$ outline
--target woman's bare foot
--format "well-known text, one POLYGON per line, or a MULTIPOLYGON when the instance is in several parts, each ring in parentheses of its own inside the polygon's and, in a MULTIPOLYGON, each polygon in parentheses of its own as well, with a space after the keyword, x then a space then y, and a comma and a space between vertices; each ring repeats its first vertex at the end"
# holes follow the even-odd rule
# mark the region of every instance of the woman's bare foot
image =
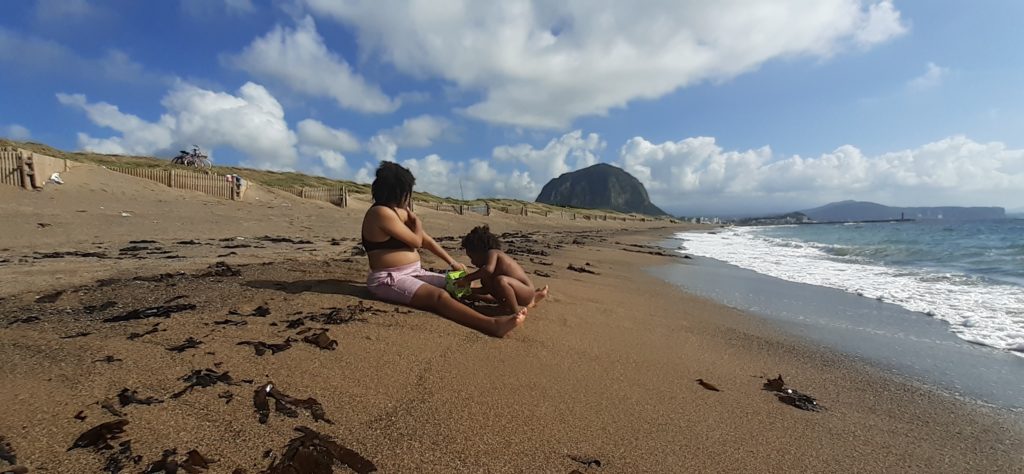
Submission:
POLYGON ((531 308, 535 307, 539 302, 547 297, 549 292, 549 286, 546 284, 543 288, 535 290, 536 291, 534 299, 532 303, 527 307, 531 308))
POLYGON ((501 338, 524 322, 527 314, 527 308, 523 307, 514 315, 495 318, 494 325, 491 335, 495 337, 501 338))

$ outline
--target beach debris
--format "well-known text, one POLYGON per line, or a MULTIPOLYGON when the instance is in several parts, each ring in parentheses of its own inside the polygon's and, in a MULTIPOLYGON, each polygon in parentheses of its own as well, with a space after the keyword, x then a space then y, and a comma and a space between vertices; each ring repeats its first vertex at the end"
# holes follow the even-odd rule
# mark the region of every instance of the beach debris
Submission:
POLYGON ((185 241, 180 241, 174 242, 175 244, 180 245, 202 245, 202 243, 198 241, 194 240, 183 240, 185 241))
POLYGON ((327 473, 332 472, 335 465, 346 466, 357 473, 362 474, 376 472, 377 468, 372 462, 356 452, 340 444, 330 437, 304 426, 299 426, 294 429, 302 434, 289 441, 280 457, 268 467, 264 474, 282 474, 303 472, 320 473, 327 473))
POLYGON ((217 462, 205 457, 195 449, 191 450, 187 452, 183 461, 178 460, 178 454, 176 449, 169 449, 163 451, 161 458, 149 464, 142 472, 146 474, 154 474, 163 473, 172 474, 177 473, 179 469, 191 474, 201 473, 209 469, 210 465, 217 462))
POLYGON ((721 392, 719 391, 722 391, 712 384, 706 382, 702 379, 699 378, 695 380, 700 386, 710 391, 721 392))
POLYGON ((196 305, 192 304, 179 304, 175 305, 166 305, 156 306, 133 310, 118 316, 103 319, 103 322, 120 322, 145 319, 158 317, 161 318, 169 318, 172 314, 196 309, 196 305))
POLYGON ((175 399, 180 397, 196 388, 206 388, 221 383, 228 385, 239 385, 231 377, 228 372, 220 373, 212 369, 206 369, 202 370, 195 370, 179 379, 187 383, 186 387, 170 396, 170 398, 175 399))
POLYGON ((271 310, 265 305, 259 305, 254 308, 250 309, 232 309, 228 311, 229 315, 241 316, 256 317, 265 317, 271 315, 271 310))
POLYGON ((298 399, 290 396, 277 389, 271 381, 254 391, 253 401, 259 424, 264 424, 268 421, 270 413, 269 400, 274 399, 274 411, 290 418, 298 417, 298 412, 295 408, 301 408, 309 411, 311 417, 316 421, 322 421, 328 424, 334 424, 327 417, 322 405, 314 398, 298 399))
POLYGON ((343 308, 328 308, 328 312, 307 316, 305 319, 323 324, 334 325, 339 325, 354 322, 365 322, 368 320, 363 315, 378 313, 388 313, 385 310, 366 304, 362 301, 358 301, 354 304, 351 304, 343 308))
POLYGON ((147 335, 153 334, 161 331, 159 328, 159 323, 155 323, 150 329, 140 333, 138 332, 131 332, 127 337, 128 340, 134 340, 143 337, 147 335))
POLYGON ((202 345, 203 342, 194 338, 190 336, 184 341, 180 344, 173 346, 167 347, 166 350, 178 353, 182 353, 186 350, 196 348, 202 345))
POLYGON ((97 258, 108 258, 107 254, 100 252, 70 251, 60 251, 56 252, 35 252, 32 259, 58 259, 68 257, 97 258))
POLYGON ((35 303, 44 304, 52 304, 57 302, 64 293, 65 291, 61 290, 37 297, 35 299, 35 303))
POLYGON ((133 253, 142 251, 151 250, 150 247, 135 245, 130 246, 119 249, 119 253, 133 253))
POLYGON ((224 245, 220 248, 227 249, 234 249, 251 248, 254 246, 249 244, 240 243, 238 244, 232 244, 224 245))
POLYGON ((149 405, 163 403, 163 401, 154 397, 150 397, 142 398, 138 396, 137 391, 124 388, 117 394, 117 399, 121 407, 125 407, 132 404, 149 405))
POLYGON ((533 273, 538 276, 547 278, 551 278, 552 276, 550 273, 539 270, 534 270, 533 273))
POLYGON ((105 311, 116 307, 118 303, 115 301, 106 301, 98 305, 88 305, 83 307, 82 309, 85 314, 93 314, 99 312, 105 311))
POLYGON ((779 392, 783 390, 785 383, 780 373, 777 378, 772 379, 768 379, 763 385, 763 390, 775 392, 779 392))
POLYGON ((230 404, 233 400, 234 396, 233 392, 226 390, 218 394, 218 398, 223 399, 225 400, 225 404, 230 404))
POLYGON ((301 339, 305 342, 316 346, 322 350, 334 350, 337 348, 338 342, 328 336, 328 331, 326 329, 316 333, 305 336, 301 339))
POLYGON ((119 418, 122 418, 126 415, 115 406, 113 401, 109 399, 106 399, 99 403, 102 408, 112 415, 119 418))
POLYGON ((142 460, 142 456, 133 454, 131 444, 131 440, 125 440, 118 444, 119 448, 114 452, 109 454, 104 465, 103 472, 112 473, 120 473, 126 468, 128 463, 136 465, 140 464, 142 460))
POLYGON ((283 321, 286 323, 286 329, 295 329, 301 326, 305 325, 305 320, 302 318, 295 318, 297 319, 283 321))
POLYGON ((529 261, 536 264, 547 266, 552 266, 553 262, 535 258, 530 258, 529 261))
POLYGON ((127 243, 131 244, 156 244, 160 242, 158 242, 154 240, 132 240, 127 243))
POLYGON ((313 244, 313 242, 308 240, 294 240, 290 238, 282 237, 263 236, 261 237, 257 237, 255 240, 274 243, 288 243, 292 244, 301 245, 313 244))
POLYGON ((84 411, 80 410, 72 417, 75 419, 79 421, 83 421, 87 419, 87 415, 84 415, 84 411))
POLYGON ((236 344, 239 345, 248 345, 254 348, 256 356, 264 356, 268 350, 272 354, 276 354, 292 348, 291 343, 294 340, 288 337, 284 342, 276 344, 272 344, 261 341, 242 341, 236 344))
POLYGON ((110 442, 120 438, 124 431, 125 426, 129 423, 128 420, 119 419, 102 423, 93 427, 79 435, 67 451, 77 449, 92 448, 95 452, 114 449, 110 442))
POLYGON ((132 278, 132 281, 146 282, 153 283, 159 283, 166 282, 170 280, 185 276, 186 274, 183 272, 178 272, 176 273, 164 273, 156 275, 144 276, 137 276, 132 278))
POLYGON ((582 464, 587 468, 595 467, 600 469, 602 466, 602 462, 598 459, 594 457, 573 455, 570 455, 569 458, 574 461, 578 463, 582 464))
POLYGON ((15 324, 25 324, 34 323, 40 321, 41 319, 40 317, 33 315, 13 320, 9 324, 9 326, 13 326, 15 324))
POLYGON ((217 255, 217 258, 223 258, 233 256, 239 255, 237 254, 239 253, 232 251, 224 254, 217 255))
POLYGON ((102 358, 94 360, 93 363, 100 362, 111 364, 115 362, 119 362, 123 361, 123 359, 117 358, 111 355, 107 355, 102 358))
POLYGON ((577 266, 570 263, 566 269, 580 273, 586 273, 591 274, 598 275, 598 273, 590 269, 585 266, 577 266))
POLYGON ((16 455, 12 446, 1 434, 0 436, 0 459, 12 465, 16 465, 17 461, 16 455))
POLYGON ((219 261, 208 267, 207 272, 200 275, 202 277, 236 277, 241 275, 240 271, 232 267, 225 262, 219 261))
POLYGON ((772 392, 780 402, 802 410, 818 412, 824 409, 813 396, 800 392, 795 389, 785 387, 785 383, 780 373, 777 378, 767 380, 763 385, 763 390, 772 392))
POLYGON ((243 320, 239 320, 223 319, 225 320, 213 321, 213 324, 218 325, 241 326, 247 325, 249 323, 243 320))
POLYGON ((69 335, 61 336, 60 335, 60 339, 71 339, 83 337, 88 336, 92 334, 91 332, 84 331, 80 331, 69 335))
POLYGON ((47 228, 52 226, 52 224, 43 222, 40 222, 36 224, 37 226, 37 228, 42 229, 47 228))

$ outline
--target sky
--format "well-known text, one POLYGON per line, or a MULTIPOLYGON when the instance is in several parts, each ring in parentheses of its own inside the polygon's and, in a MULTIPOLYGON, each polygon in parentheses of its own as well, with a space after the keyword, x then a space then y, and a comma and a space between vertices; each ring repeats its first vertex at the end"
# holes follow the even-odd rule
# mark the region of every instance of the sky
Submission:
POLYGON ((1009 0, 966 2, 947 0, 716 0, 594 0, 481 2, 466 0, 26 0, 4 2, 0 31, 0 136, 45 143, 62 149, 169 157, 197 143, 219 164, 296 171, 369 183, 380 160, 394 160, 414 171, 418 190, 451 197, 505 197, 533 200, 548 179, 601 162, 620 166, 643 182, 655 204, 676 215, 751 215, 804 209, 847 198, 901 206, 974 205, 1024 210, 1024 28, 1024 2, 1009 0))

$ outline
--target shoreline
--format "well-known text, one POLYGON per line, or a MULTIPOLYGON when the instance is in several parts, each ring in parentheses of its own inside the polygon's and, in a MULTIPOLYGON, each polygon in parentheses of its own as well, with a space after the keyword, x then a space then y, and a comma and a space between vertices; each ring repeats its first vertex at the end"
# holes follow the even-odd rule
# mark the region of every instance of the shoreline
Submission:
MULTIPOLYGON (((709 257, 694 256, 693 261, 701 270, 691 271, 681 267, 652 269, 652 273, 677 285, 685 291, 706 297, 773 322, 784 331, 845 355, 859 359, 882 370, 945 393, 950 396, 1024 413, 1024 396, 1010 382, 1024 377, 1024 360, 1017 354, 965 340, 952 332, 947 321, 888 302, 879 301, 836 288, 786 280, 709 257)), ((679 242, 678 236, 659 243, 679 242)))
MULTIPOLYGON (((0 431, 29 471, 94 472, 110 453, 66 449, 80 433, 98 423, 119 419, 100 406, 124 388, 161 399, 161 404, 118 407, 128 422, 123 437, 144 460, 126 471, 137 471, 168 449, 194 450, 219 461, 211 472, 230 472, 236 467, 257 473, 268 465, 264 450, 278 458, 299 425, 328 435, 375 463, 381 472, 593 472, 572 458, 601 460, 603 472, 751 471, 770 466, 809 471, 926 471, 1011 470, 1019 467, 1024 438, 1020 417, 1003 410, 966 403, 897 380, 847 356, 818 347, 752 315, 685 292, 645 272, 644 268, 685 259, 644 253, 638 246, 682 227, 625 230, 610 224, 573 225, 536 218, 483 219, 423 211, 423 218, 435 236, 456 235, 483 221, 516 241, 517 256, 537 285, 550 284, 553 292, 507 339, 492 339, 433 315, 370 300, 362 285, 366 261, 352 253, 360 209, 311 210, 311 229, 275 224, 271 216, 241 231, 217 220, 161 236, 139 219, 131 229, 98 229, 75 242, 58 234, 11 247, 14 264, 0 266, 1 280, 16 283, 0 296, 0 357, 3 361, 0 431), (51 250, 90 250, 82 242, 100 240, 113 249, 146 238, 184 258, 165 261, 157 254, 107 263, 74 257, 18 263, 18 255, 51 250), (252 404, 253 391, 268 381, 295 398, 315 397, 334 424, 315 421, 302 409, 294 419, 274 411, 262 425, 252 404), (816 397, 825 411, 805 412, 779 402, 760 385, 781 372, 788 385, 816 397), (123 322, 101 322, 132 309, 161 304, 196 305, 166 318, 123 322), (218 384, 170 398, 187 384, 181 377, 202 369, 229 372, 237 385, 218 384), (325 328, 338 347, 330 351, 302 341, 304 328, 325 328), (257 356, 243 341, 283 342, 291 339, 289 350, 257 356), (257 236, 283 234, 312 244, 262 241, 257 236), (70 289, 48 304, 35 301, 58 287, 70 289), (199 348, 171 351, 190 336, 202 342, 199 348), (568 264, 587 267, 598 274, 570 272, 568 264), (694 381, 699 377, 722 391, 708 391, 694 381), (244 321, 244 325, 220 325, 223 320, 244 321), (243 242, 252 248, 223 249, 243 242), (207 266, 224 259, 228 268, 207 266), (178 244, 186 236, 199 244, 178 244)), ((424 257, 424 266, 438 266, 438 260, 424 257)))

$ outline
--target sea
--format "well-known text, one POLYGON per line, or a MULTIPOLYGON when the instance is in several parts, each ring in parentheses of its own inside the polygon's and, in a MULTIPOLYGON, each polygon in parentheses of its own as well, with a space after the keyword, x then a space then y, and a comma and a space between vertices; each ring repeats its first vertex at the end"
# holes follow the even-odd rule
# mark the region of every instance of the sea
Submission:
POLYGON ((662 245, 696 257, 694 265, 680 265, 652 272, 688 290, 776 320, 801 335, 961 395, 1002 406, 1024 409, 1024 266, 1024 219, 975 221, 920 220, 902 222, 726 227, 704 232, 679 233, 662 245))

